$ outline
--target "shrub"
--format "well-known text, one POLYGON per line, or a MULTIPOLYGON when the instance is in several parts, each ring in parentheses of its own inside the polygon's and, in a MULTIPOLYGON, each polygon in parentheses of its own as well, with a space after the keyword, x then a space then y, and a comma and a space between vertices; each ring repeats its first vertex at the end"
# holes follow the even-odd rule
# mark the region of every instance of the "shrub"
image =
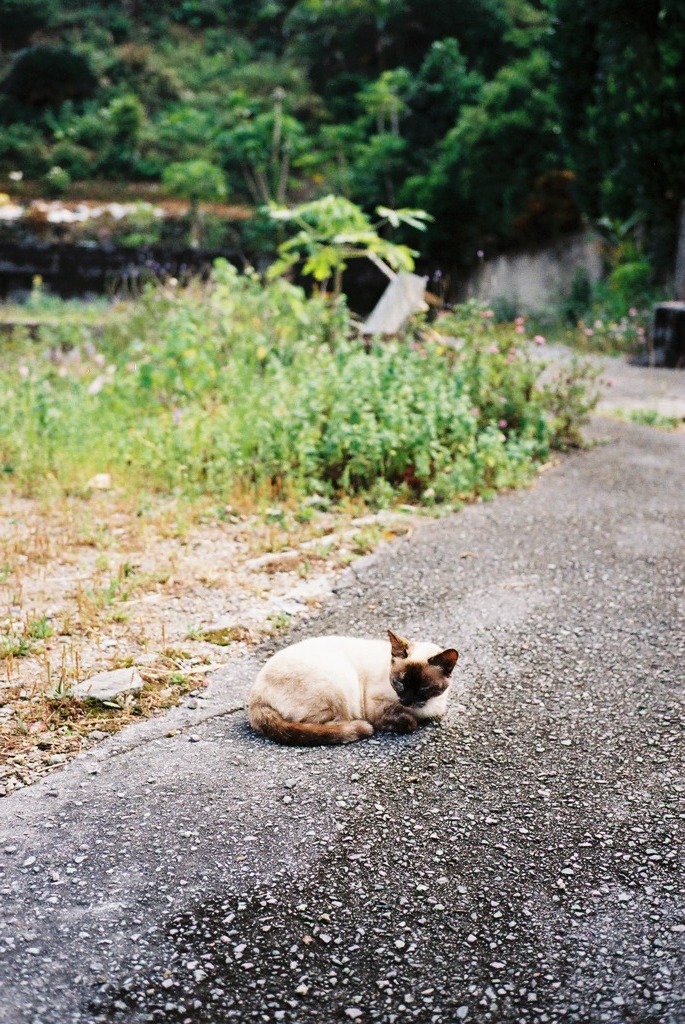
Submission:
POLYGON ((97 81, 84 57, 66 47, 58 47, 41 44, 22 51, 16 56, 2 85, 2 92, 26 106, 35 108, 56 107, 69 100, 83 100, 95 94, 97 81))
POLYGON ((0 36, 4 48, 12 49, 25 45, 33 33, 49 26, 55 16, 56 10, 55 0, 0 0, 0 36))
POLYGON ((57 197, 63 195, 71 183, 71 178, 68 172, 60 166, 54 164, 43 178, 49 195, 57 197))

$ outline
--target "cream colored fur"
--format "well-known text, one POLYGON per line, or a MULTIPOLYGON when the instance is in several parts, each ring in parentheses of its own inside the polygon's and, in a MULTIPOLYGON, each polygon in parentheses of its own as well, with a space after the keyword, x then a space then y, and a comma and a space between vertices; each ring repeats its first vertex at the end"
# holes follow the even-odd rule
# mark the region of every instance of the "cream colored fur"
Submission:
MULTIPOLYGON (((383 640, 369 640, 338 636, 325 636, 305 640, 285 648, 269 659, 257 676, 250 694, 248 712, 253 728, 284 742, 314 742, 310 739, 299 740, 276 735, 266 722, 265 712, 274 713, 288 723, 355 723, 355 728, 344 728, 339 739, 324 739, 319 742, 348 742, 374 732, 364 724, 376 725, 387 710, 398 705, 398 696, 391 684, 392 656, 390 642, 383 640)), ((445 713, 449 689, 422 705, 410 709, 416 719, 438 719, 445 713)), ((406 664, 425 662, 443 649, 434 643, 407 643, 406 664)))

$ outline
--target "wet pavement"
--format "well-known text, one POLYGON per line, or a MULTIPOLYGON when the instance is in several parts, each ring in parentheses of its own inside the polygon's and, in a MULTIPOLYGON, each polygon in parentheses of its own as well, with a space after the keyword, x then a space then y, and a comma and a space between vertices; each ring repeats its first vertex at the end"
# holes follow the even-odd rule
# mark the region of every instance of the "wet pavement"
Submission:
POLYGON ((135 727, 43 782, 0 802, 1 899, 0 1020, 4 1023, 272 1021, 590 1022, 675 1024, 685 1019, 682 720, 685 637, 685 434, 600 422, 601 445, 566 459, 528 491, 499 497, 422 528, 352 573, 325 611, 278 643, 332 631, 381 636, 386 627, 461 649, 448 720, 408 737, 382 737, 339 749, 296 750, 278 747, 249 734, 241 704, 252 677, 275 643, 249 654, 216 679, 203 706, 135 727))

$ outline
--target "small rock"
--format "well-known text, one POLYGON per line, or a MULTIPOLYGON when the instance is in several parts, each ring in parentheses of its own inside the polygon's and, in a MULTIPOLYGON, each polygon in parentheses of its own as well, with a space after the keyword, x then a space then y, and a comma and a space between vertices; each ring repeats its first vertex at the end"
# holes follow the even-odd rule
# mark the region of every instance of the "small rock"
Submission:
POLYGON ((110 473, 98 473, 91 478, 86 485, 87 489, 92 490, 98 490, 103 491, 110 490, 112 486, 112 479, 110 473))
POLYGON ((88 733, 88 738, 93 740, 98 741, 106 739, 110 734, 106 732, 98 729, 94 729, 88 733))
POLYGON ((346 1016, 353 1020, 359 1019, 362 1015, 362 1011, 357 1008, 351 1007, 347 1007, 345 1011, 346 1016))
POLYGON ((190 735, 189 738, 189 742, 194 743, 195 743, 200 741, 200 737, 197 735, 190 735))
POLYGON ((75 684, 73 688, 73 695, 78 698, 105 701, 110 701, 124 694, 142 689, 143 680, 136 668, 124 668, 115 670, 99 673, 80 683, 75 684))

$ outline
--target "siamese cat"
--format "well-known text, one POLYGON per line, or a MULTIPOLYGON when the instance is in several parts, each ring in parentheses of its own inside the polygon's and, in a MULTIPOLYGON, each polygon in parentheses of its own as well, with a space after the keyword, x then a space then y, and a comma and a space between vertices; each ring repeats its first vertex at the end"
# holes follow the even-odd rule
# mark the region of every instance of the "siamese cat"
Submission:
POLYGON ((389 641, 360 639, 341 636, 310 638, 285 648, 270 658, 259 673, 251 689, 248 705, 248 718, 255 731, 280 743, 307 746, 349 743, 372 735, 376 731, 407 733, 414 731, 421 721, 441 718, 446 710, 450 677, 458 659, 458 652, 453 648, 443 649, 433 643, 408 641, 388 631, 389 641))

